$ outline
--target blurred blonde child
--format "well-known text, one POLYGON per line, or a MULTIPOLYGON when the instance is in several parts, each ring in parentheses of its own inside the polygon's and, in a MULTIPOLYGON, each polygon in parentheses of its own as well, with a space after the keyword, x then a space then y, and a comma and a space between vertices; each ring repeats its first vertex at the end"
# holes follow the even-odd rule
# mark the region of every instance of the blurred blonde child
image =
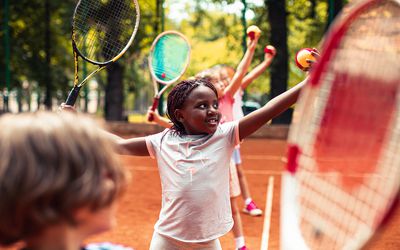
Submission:
POLYGON ((24 244, 24 249, 35 250, 83 250, 90 249, 117 250, 132 249, 109 243, 101 243, 84 245, 84 240, 93 235, 111 229, 115 224, 115 216, 117 200, 126 188, 128 178, 128 174, 119 162, 115 154, 115 145, 93 120, 87 117, 66 112, 59 114, 43 112, 36 113, 7 114, 0 117, 0 159, 0 245, 10 245, 17 242, 24 244))
MULTIPOLYGON (((248 86, 251 83, 263 73, 268 67, 271 63, 276 53, 275 49, 271 46, 269 46, 270 52, 264 54, 264 60, 258 65, 254 69, 244 76, 239 88, 235 93, 233 97, 234 100, 232 105, 233 120, 237 120, 243 117, 244 115, 242 108, 243 104, 242 98, 245 90, 248 86)), ((241 165, 242 163, 240 151, 238 146, 234 151, 232 158, 236 166, 237 171, 238 175, 242 198, 243 198, 245 205, 242 211, 247 214, 254 216, 258 216, 262 215, 262 210, 257 207, 256 203, 252 199, 245 175, 241 165)), ((218 72, 219 70, 219 81, 225 82, 225 86, 229 86, 230 82, 233 78, 235 71, 233 68, 225 65, 219 65, 214 68, 218 72)))

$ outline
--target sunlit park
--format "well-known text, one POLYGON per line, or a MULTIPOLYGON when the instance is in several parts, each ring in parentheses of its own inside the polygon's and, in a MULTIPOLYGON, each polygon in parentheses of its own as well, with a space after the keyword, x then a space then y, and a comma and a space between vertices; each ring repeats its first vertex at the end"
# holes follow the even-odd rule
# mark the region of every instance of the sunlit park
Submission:
MULTIPOLYGON (((306 47, 317 47, 334 16, 346 1, 318 0, 274 1, 250 0, 240 0, 216 1, 208 0, 196 1, 164 0, 144 1, 140 0, 140 21, 137 33, 125 54, 111 66, 90 77, 80 92, 75 107, 82 112, 87 112, 111 121, 145 121, 144 116, 153 99, 154 90, 148 64, 148 58, 151 45, 157 35, 166 30, 175 30, 185 35, 190 43, 191 49, 189 65, 180 80, 193 76, 197 73, 218 64, 224 64, 236 68, 246 49, 248 38, 246 32, 247 26, 256 25, 261 29, 261 35, 250 68, 254 67, 262 61, 264 56, 263 48, 267 45, 272 45, 278 50, 271 66, 247 88, 244 98, 246 108, 250 111, 264 104, 270 99, 289 88, 305 77, 305 73, 295 66, 294 57, 299 49, 306 47)), ((40 110, 55 110, 66 98, 73 85, 74 75, 74 62, 71 41, 71 24, 75 6, 78 1, 23 1, 2 0, 1 13, 2 24, 0 33, 2 44, 0 48, 0 85, 1 89, 0 108, 2 112, 22 112, 40 110)), ((79 58, 79 78, 83 79, 98 67, 79 58)), ((290 123, 291 110, 275 120, 276 123, 290 123)), ((164 113, 167 91, 162 97, 158 108, 160 113, 164 113)))
POLYGON ((400 213, 398 208, 400 124, 399 114, 400 0, 28 0, 1 0, 0 17, 0 249, 11 250, 189 250, 346 249, 389 250, 400 249, 400 213))

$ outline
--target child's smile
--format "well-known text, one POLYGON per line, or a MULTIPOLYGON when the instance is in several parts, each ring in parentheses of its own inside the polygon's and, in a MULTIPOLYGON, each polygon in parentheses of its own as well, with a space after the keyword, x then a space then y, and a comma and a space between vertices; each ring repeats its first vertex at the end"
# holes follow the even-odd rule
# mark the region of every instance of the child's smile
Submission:
POLYGON ((221 116, 218 110, 218 99, 213 90, 206 86, 201 85, 193 90, 189 95, 186 100, 182 109, 177 109, 176 111, 177 117, 184 126, 187 134, 210 134, 215 132, 220 120, 221 116))

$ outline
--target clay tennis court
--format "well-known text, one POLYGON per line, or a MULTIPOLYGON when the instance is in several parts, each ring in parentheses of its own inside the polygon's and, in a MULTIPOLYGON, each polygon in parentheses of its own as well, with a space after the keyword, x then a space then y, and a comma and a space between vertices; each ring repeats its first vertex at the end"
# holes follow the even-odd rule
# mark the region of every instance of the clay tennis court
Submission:
MULTIPOLYGON (((148 157, 138 157, 122 156, 122 160, 125 166, 132 172, 133 180, 127 193, 121 201, 118 214, 118 225, 113 231, 101 234, 88 241, 108 241, 133 247, 138 250, 149 248, 154 225, 158 217, 161 204, 161 191, 159 178, 155 160, 148 157)), ((246 139, 242 145, 242 156, 243 164, 253 198, 261 208, 265 210, 268 181, 273 176, 273 187, 272 206, 269 232, 263 232, 267 235, 269 249, 279 249, 279 237, 280 197, 280 174, 285 165, 282 159, 285 155, 286 145, 285 140, 267 139, 246 139)), ((381 234, 377 235, 366 249, 381 249, 390 250, 400 249, 400 215, 399 209, 397 208, 381 234)), ((251 217, 242 213, 242 219, 247 246, 251 249, 256 250, 261 249, 263 230, 265 216, 259 217, 251 217)), ((222 248, 229 250, 234 249, 234 242, 232 232, 221 238, 222 248)), ((243 207, 243 201, 239 198, 239 206, 243 207)))

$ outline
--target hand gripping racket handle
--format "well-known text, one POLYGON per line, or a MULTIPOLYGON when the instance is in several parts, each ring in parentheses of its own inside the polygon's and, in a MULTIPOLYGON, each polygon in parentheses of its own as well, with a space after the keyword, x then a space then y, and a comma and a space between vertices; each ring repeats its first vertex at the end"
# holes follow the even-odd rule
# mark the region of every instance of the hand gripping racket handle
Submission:
MULTIPOLYGON (((154 112, 158 106, 159 102, 160 97, 159 99, 159 97, 154 97, 153 102, 153 106, 152 104, 151 111, 153 111, 154 112)), ((149 123, 150 122, 154 120, 154 115, 152 114, 150 114, 148 118, 149 123)))
POLYGON ((74 86, 72 90, 70 92, 68 96, 66 101, 66 105, 74 106, 74 105, 79 94, 79 92, 81 88, 81 86, 74 86))

